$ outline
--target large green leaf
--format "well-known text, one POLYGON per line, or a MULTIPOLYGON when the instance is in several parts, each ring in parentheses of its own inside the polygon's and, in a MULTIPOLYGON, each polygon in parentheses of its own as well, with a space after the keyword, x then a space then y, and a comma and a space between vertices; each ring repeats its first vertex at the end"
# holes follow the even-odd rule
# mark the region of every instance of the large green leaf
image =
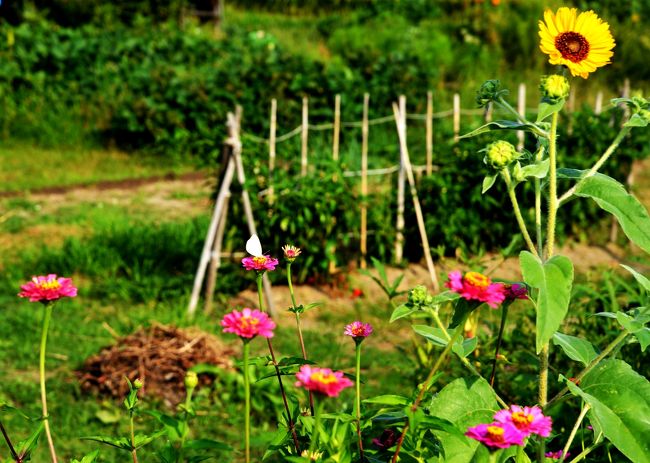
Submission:
POLYGON ((538 290, 536 302, 536 349, 538 354, 541 350, 543 345, 547 343, 558 329, 567 313, 570 300, 573 277, 573 266, 570 260, 564 256, 554 256, 543 264, 538 257, 527 251, 521 251, 520 256, 520 265, 525 283, 538 290))
POLYGON ((568 335, 558 332, 553 335, 553 344, 560 346, 567 356, 573 360, 583 363, 586 367, 598 354, 593 345, 588 341, 584 339, 568 335))
MULTIPOLYGON (((488 423, 492 421, 494 413, 498 408, 494 393, 487 382, 481 378, 474 377, 470 378, 460 378, 450 383, 439 392, 433 400, 429 409, 430 415, 450 421, 463 433, 470 427, 483 423, 488 423)), ((440 461, 447 463, 468 463, 472 462, 480 446, 479 442, 458 434, 439 431, 435 434, 441 441, 445 455, 440 461)))
POLYGON ((630 195, 620 183, 609 177, 601 175, 586 178, 578 187, 574 193, 578 196, 591 198, 603 209, 614 215, 620 224, 622 229, 628 238, 646 252, 650 253, 650 217, 647 210, 634 196, 630 195))
POLYGON ((580 396, 583 400, 591 406, 589 417, 594 427, 602 431, 604 436, 625 455, 636 463, 650 463, 650 384, 647 379, 637 373, 626 362, 615 359, 611 359, 601 363, 583 378, 579 387, 567 380, 567 385, 573 394, 580 396))

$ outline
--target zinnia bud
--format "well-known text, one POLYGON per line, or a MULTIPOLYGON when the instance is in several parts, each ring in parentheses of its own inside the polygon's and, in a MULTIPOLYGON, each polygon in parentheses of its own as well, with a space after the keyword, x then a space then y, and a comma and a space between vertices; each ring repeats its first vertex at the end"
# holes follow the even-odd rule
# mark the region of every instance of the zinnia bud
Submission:
POLYGON ((138 378, 139 379, 135 379, 135 380, 133 383, 133 387, 138 390, 142 388, 144 385, 143 381, 142 380, 138 378))
POLYGON ((542 77, 540 87, 543 99, 547 99, 555 103, 560 100, 566 99, 569 95, 570 87, 569 81, 566 77, 559 75, 551 75, 542 77))
POLYGON ((198 377, 195 371, 188 371, 185 376, 184 381, 186 389, 191 390, 193 390, 198 384, 198 377))

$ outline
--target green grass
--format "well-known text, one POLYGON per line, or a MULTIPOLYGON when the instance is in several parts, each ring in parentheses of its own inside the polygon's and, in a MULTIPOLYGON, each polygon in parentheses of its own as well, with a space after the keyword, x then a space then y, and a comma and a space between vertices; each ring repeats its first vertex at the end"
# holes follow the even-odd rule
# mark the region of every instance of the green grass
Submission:
POLYGON ((42 148, 25 143, 13 141, 9 144, 0 144, 0 192, 17 192, 49 187, 61 187, 86 184, 98 182, 157 176, 173 173, 180 174, 194 170, 188 165, 173 165, 159 157, 138 153, 128 154, 120 151, 84 148, 42 148))

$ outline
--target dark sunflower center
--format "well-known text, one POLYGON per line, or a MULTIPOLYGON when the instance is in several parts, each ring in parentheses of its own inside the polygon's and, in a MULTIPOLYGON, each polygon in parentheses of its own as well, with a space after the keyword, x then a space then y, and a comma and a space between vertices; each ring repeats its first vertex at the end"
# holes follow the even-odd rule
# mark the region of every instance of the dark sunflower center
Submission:
POLYGON ((562 57, 576 63, 580 62, 586 58, 590 49, 590 45, 584 36, 575 32, 564 32, 555 37, 555 48, 561 53, 562 57))

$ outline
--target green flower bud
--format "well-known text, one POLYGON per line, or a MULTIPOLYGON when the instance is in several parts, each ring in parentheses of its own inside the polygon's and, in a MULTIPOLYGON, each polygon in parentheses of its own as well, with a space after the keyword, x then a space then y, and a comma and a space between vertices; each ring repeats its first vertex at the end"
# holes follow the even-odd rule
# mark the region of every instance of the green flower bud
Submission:
POLYGON ((198 378, 197 374, 193 371, 188 371, 185 376, 184 381, 186 389, 191 390, 193 390, 198 384, 198 378))
POLYGON ((143 381, 142 380, 138 378, 139 379, 135 379, 133 383, 133 387, 137 390, 141 389, 144 385, 143 381))
POLYGON ((550 75, 542 77, 540 85, 540 89, 542 94, 542 98, 547 99, 553 102, 557 102, 559 100, 565 99, 569 96, 570 86, 569 82, 564 76, 558 75, 550 75))
POLYGON ((421 306, 426 304, 428 299, 430 299, 427 288, 422 285, 418 285, 412 289, 409 293, 408 301, 412 304, 417 306, 421 306))
POLYGON ((477 93, 476 101, 479 107, 483 107, 488 105, 491 102, 508 93, 508 90, 504 89, 501 89, 501 84, 499 80, 486 80, 481 86, 477 93))
POLYGON ((488 145, 485 149, 486 154, 484 160, 485 163, 497 170, 501 170, 511 163, 519 158, 519 154, 511 143, 503 140, 498 140, 488 145))

